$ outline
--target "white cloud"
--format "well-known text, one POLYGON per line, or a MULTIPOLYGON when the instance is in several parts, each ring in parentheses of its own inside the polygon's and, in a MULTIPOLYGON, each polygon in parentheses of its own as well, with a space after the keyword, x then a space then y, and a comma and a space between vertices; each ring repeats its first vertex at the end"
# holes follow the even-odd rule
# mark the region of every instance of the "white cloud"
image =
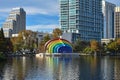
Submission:
MULTIPOLYGON (((34 19, 36 19, 41 20, 38 18, 42 17, 40 16, 39 15, 44 14, 42 15, 50 16, 52 20, 53 19, 54 20, 55 15, 56 16, 58 16, 59 13, 58 12, 59 8, 58 10, 59 7, 58 0, 23 0, 25 1, 19 0, 11 0, 13 1, 9 0, 1 0, 0 3, 0 20, 4 20, 5 21, 7 17, 8 17, 10 12, 12 9, 13 8, 17 7, 21 7, 26 11, 27 17, 28 18, 30 15, 30 17, 29 19, 31 19, 26 22, 30 23, 28 22, 33 20, 31 20, 32 19, 32 17, 39 17, 34 19), (31 16, 32 15, 37 15, 37 16, 31 16), (54 16, 53 18, 52 17, 52 16, 54 16)), ((57 24, 57 21, 51 21, 51 23, 50 22, 46 23, 48 24, 48 23, 53 24, 57 24)), ((41 23, 37 22, 35 23, 41 24, 45 24, 45 23, 39 22, 41 23)), ((45 17, 46 22, 47 21, 49 21, 49 19, 48 17, 48 20, 46 19, 47 17, 45 17)), ((0 21, 1 25, 3 22, 4 21, 0 21)), ((44 20, 43 17, 42 19, 44 20)), ((34 22, 33 24, 35 24, 34 22)), ((30 24, 26 24, 28 25, 30 24)))
POLYGON ((1 10, 0 8, 0 12, 5 13, 9 13, 11 10, 11 8, 2 8, 1 10))
POLYGON ((55 24, 51 24, 49 25, 37 25, 27 26, 27 30, 37 31, 50 32, 48 31, 52 32, 52 30, 56 28, 60 28, 59 25, 55 24))
POLYGON ((2 19, 7 17, 9 14, 11 10, 11 8, 3 8, 1 9, 0 7, 0 18, 2 18, 2 19))
POLYGON ((41 14, 50 15, 54 15, 58 13, 57 11, 43 8, 31 7, 24 7, 25 10, 28 15, 32 15, 41 14))
MULTIPOLYGON (((23 7, 26 12, 27 15, 34 15, 39 14, 52 15, 58 14, 58 11, 54 9, 50 8, 46 8, 32 7, 23 7)), ((1 10, 0 8, 1 15, 5 15, 5 13, 9 14, 12 9, 13 8, 2 8, 1 10)))
POLYGON ((31 15, 38 14, 47 14, 47 12, 43 9, 36 8, 32 7, 26 7, 24 8, 26 12, 26 13, 31 15))

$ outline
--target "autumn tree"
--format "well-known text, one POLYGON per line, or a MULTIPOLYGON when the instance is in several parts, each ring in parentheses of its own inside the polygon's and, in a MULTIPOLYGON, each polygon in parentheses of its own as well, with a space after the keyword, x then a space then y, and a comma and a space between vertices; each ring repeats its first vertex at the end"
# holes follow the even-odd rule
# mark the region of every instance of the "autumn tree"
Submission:
POLYGON ((62 31, 58 28, 57 28, 53 30, 53 36, 54 40, 55 38, 59 38, 62 34, 62 31))
POLYGON ((99 51, 99 43, 95 40, 91 40, 90 42, 90 46, 92 50, 93 50, 95 55, 96 55, 96 52, 99 51))
POLYGON ((118 38, 117 41, 118 52, 120 52, 120 38, 118 38))
POLYGON ((37 47, 36 38, 36 33, 29 30, 24 30, 20 32, 19 31, 18 37, 15 37, 11 38, 12 43, 14 47, 14 51, 20 50, 23 49, 32 49, 37 48, 36 45, 37 47))
POLYGON ((22 43, 18 41, 20 40, 17 39, 17 37, 12 37, 11 40, 13 47, 13 51, 15 51, 20 50, 22 43))
POLYGON ((119 38, 116 40, 118 45, 120 45, 120 38, 119 38))

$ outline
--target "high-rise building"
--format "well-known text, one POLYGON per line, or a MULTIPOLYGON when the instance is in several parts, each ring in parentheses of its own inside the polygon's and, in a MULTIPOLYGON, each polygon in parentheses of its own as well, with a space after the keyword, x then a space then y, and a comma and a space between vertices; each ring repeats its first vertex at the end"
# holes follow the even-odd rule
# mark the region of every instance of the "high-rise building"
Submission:
POLYGON ((68 32, 75 33, 79 33, 80 35, 80 39, 83 40, 89 41, 93 39, 100 41, 102 37, 103 33, 103 21, 102 6, 102 0, 60 0, 60 24, 61 28, 64 33, 68 32))
POLYGON ((115 23, 114 21, 115 25, 115 38, 120 38, 120 7, 116 7, 115 10, 115 23))
POLYGON ((104 34, 103 38, 107 39, 114 38, 114 10, 116 6, 116 5, 111 3, 104 0, 102 2, 103 13, 104 19, 104 29, 103 27, 104 31, 103 34, 104 34))
POLYGON ((19 33, 21 30, 25 30, 26 28, 26 13, 23 8, 13 8, 9 15, 9 16, 4 24, 3 23, 3 28, 5 37, 12 37, 10 35, 19 33), (12 31, 11 34, 9 33, 10 29, 12 31))

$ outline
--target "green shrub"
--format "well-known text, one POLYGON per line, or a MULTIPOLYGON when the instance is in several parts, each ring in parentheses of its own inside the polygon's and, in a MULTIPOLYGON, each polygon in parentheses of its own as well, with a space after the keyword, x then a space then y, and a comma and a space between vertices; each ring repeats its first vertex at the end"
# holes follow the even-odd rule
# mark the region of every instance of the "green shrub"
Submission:
POLYGON ((1 52, 0 53, 0 60, 5 60, 6 59, 5 55, 1 52))

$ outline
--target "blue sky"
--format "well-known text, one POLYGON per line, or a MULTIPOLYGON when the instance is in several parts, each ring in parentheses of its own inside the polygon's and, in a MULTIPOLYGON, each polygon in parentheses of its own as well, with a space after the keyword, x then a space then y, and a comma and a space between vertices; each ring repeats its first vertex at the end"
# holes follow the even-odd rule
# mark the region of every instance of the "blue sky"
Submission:
MULTIPOLYGON (((26 28, 30 30, 39 31, 45 31, 43 32, 53 31, 51 30, 57 27, 59 27, 59 0, 23 0, 25 1, 21 0, 0 0, 0 28, 5 21, 8 16, 10 11, 11 11, 11 9, 16 7, 20 7, 24 8, 27 14, 26 19, 26 28)), ((120 6, 120 0, 108 0, 106 1, 111 2, 119 6, 120 6)))

